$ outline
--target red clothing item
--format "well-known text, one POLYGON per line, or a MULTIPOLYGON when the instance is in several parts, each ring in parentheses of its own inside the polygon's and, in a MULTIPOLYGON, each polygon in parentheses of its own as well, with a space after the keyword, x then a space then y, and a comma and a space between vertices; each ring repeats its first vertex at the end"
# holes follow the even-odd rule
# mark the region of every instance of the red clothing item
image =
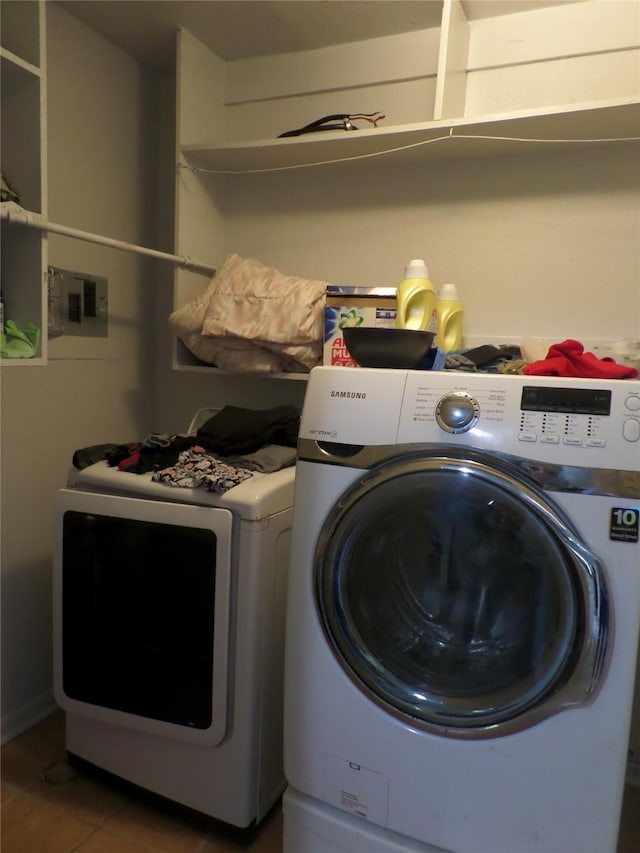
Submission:
POLYGON ((638 377, 638 369, 618 364, 614 359, 607 357, 600 359, 591 352, 585 353, 582 344, 575 340, 568 339, 563 342, 551 346, 548 351, 546 359, 533 362, 523 367, 522 373, 529 375, 552 375, 556 376, 613 379, 628 379, 638 377))

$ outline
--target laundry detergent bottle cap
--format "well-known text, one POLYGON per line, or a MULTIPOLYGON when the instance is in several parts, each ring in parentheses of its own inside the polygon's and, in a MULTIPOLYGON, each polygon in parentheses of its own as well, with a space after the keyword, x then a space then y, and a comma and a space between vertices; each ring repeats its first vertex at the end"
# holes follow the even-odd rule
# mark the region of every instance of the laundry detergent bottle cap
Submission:
POLYGON ((420 259, 413 259, 405 266, 404 277, 406 279, 422 279, 429 280, 429 273, 428 268, 424 260, 420 259))
POLYGON ((463 309, 458 294, 456 284, 446 283, 441 286, 437 307, 437 328, 436 345, 445 352, 449 352, 460 349, 462 345, 463 317, 463 309))
POLYGON ((425 331, 437 333, 437 314, 436 310, 437 296, 433 283, 429 279, 428 269, 423 259, 413 259, 405 267, 405 278, 397 287, 397 304, 396 327, 425 331))

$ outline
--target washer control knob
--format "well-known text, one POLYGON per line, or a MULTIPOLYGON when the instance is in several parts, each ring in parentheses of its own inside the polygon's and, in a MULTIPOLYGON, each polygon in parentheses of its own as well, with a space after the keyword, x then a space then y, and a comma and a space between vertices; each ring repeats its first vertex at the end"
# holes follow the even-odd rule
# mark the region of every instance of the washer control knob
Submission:
POLYGON ((478 402, 469 394, 465 392, 451 392, 440 399, 436 407, 435 414, 436 421, 441 428, 450 433, 456 434, 468 431, 477 423, 480 412, 478 402))

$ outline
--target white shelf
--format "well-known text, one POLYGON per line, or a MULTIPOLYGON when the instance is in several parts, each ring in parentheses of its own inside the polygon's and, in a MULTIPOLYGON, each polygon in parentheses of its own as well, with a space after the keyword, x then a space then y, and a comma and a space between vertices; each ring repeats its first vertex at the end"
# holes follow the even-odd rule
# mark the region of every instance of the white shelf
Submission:
MULTIPOLYGON (((46 216, 46 141, 45 4, 42 0, 5 0, 0 5, 1 18, 0 79, 2 172, 7 182, 19 196, 21 206, 40 216, 46 216)), ((29 359, 1 359, 0 364, 4 367, 41 365, 46 363, 47 351, 47 235, 4 220, 1 226, 2 238, 1 271, 5 320, 13 320, 21 328, 32 322, 40 327, 40 346, 37 355, 29 359)))
POLYGON ((194 372, 206 375, 216 374, 238 378, 246 377, 257 378, 300 381, 307 381, 309 373, 247 373, 231 372, 225 371, 212 365, 196 364, 179 364, 174 368, 178 371, 194 372))
POLYGON ((196 168, 227 173, 244 173, 254 171, 285 169, 382 155, 386 161, 396 164, 431 159, 492 155, 544 149, 580 141, 640 138, 640 101, 625 99, 571 107, 559 111, 539 110, 470 119, 465 118, 360 130, 324 132, 301 137, 236 143, 222 146, 182 145, 181 151, 188 165, 196 168))
POLYGON ((298 381, 307 381, 309 373, 296 373, 292 372, 284 373, 243 373, 226 371, 213 365, 207 364, 195 357, 180 340, 176 340, 176 357, 174 361, 174 369, 178 371, 182 371, 199 373, 205 375, 217 374, 223 376, 230 376, 238 378, 247 377, 254 377, 270 379, 280 379, 298 381))
MULTIPOLYGON (((180 32, 177 69, 177 125, 176 250, 179 254, 209 257, 215 266, 227 254, 225 215, 249 194, 252 174, 283 171, 283 183, 296 170, 322 169, 324 164, 341 164, 346 181, 354 169, 411 167, 428 162, 481 160, 589 147, 628 146, 640 140, 640 86, 636 69, 640 53, 640 4, 617 1, 520 3, 518 13, 510 14, 516 4, 442 0, 440 22, 425 30, 323 49, 225 63, 189 32, 180 32), (376 128, 323 132, 290 138, 277 138, 281 131, 355 103, 362 111, 384 110, 388 117, 376 128)), ((177 309, 197 297, 206 283, 178 270, 173 301, 177 309)), ((176 370, 211 371, 179 344, 173 351, 176 370)), ((238 221, 231 226, 238 252, 238 221)))

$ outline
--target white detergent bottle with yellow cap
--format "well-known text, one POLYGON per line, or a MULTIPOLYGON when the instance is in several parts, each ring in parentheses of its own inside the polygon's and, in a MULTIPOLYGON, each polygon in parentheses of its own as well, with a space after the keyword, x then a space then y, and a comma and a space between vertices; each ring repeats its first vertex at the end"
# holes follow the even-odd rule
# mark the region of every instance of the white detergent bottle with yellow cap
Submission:
POLYGON ((460 349, 462 345, 463 317, 463 310, 455 284, 448 283, 442 285, 437 304, 437 327, 436 346, 445 352, 449 352, 460 349))
POLYGON ((396 327, 437 333, 437 295, 434 285, 429 279, 428 269, 424 261, 420 259, 415 259, 405 266, 405 278, 397 287, 397 304, 396 327))

